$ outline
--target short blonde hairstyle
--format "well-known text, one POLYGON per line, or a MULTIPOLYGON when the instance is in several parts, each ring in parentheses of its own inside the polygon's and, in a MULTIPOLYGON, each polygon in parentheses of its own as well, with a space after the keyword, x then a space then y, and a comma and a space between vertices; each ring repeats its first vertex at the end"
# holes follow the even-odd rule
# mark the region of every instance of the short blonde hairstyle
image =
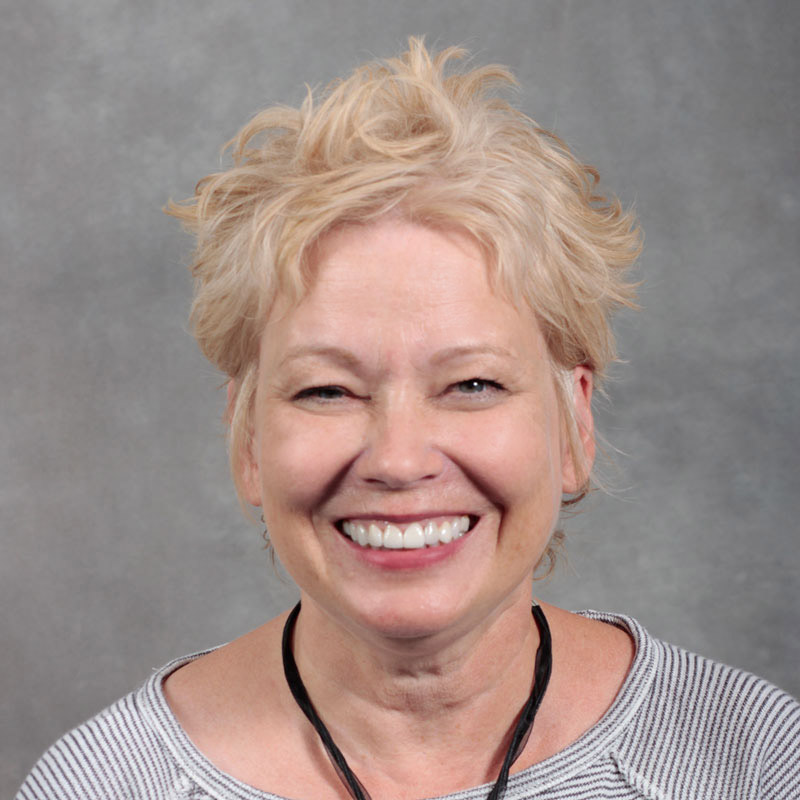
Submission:
POLYGON ((515 303, 525 302, 535 313, 548 346, 573 456, 581 464, 578 434, 564 377, 577 365, 588 365, 599 380, 616 354, 609 316, 618 306, 633 306, 634 288, 625 275, 640 251, 640 236, 632 214, 623 210, 617 198, 597 193, 597 170, 578 161, 562 141, 497 96, 497 89, 516 83, 512 73, 496 64, 456 73, 451 63, 467 54, 457 47, 430 54, 420 38, 410 38, 408 51, 398 58, 361 65, 348 78, 331 83, 318 100, 310 88, 300 108, 274 106, 259 113, 225 146, 233 153, 231 167, 201 179, 192 199, 166 208, 195 234, 197 243, 191 267, 196 284, 190 323, 204 355, 234 382, 238 393, 229 411, 231 464, 238 490, 239 462, 248 443, 261 337, 273 301, 280 294, 297 302, 314 283, 312 247, 327 232, 340 224, 366 224, 392 212, 424 225, 455 227, 471 234, 483 248, 492 279, 515 303))

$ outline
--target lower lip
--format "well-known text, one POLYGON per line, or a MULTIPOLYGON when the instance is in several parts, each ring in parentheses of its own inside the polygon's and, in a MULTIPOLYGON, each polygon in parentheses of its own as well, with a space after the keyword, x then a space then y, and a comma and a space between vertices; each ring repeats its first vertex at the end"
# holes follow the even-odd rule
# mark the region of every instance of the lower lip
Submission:
POLYGON ((352 554, 372 567, 388 570, 413 570, 431 566, 452 557, 461 549, 473 531, 469 531, 450 543, 428 547, 409 549, 389 549, 366 547, 359 545, 344 534, 339 533, 339 537, 352 554))

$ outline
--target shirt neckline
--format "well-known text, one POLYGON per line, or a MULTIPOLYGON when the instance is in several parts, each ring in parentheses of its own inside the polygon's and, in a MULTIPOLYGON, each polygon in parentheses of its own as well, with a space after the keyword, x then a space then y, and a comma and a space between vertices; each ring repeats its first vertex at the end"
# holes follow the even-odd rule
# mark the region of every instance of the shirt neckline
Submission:
MULTIPOLYGON (((625 732, 627 725, 642 703, 654 678, 658 664, 658 654, 655 641, 635 619, 624 615, 588 610, 576 612, 582 616, 616 626, 629 634, 634 641, 635 653, 627 676, 613 703, 601 719, 574 742, 559 752, 511 776, 506 791, 510 799, 523 790, 529 793, 540 792, 565 781, 584 770, 586 766, 611 749, 611 743, 625 732)), ((220 770, 197 749, 181 726, 168 704, 163 691, 163 683, 173 671, 218 648, 211 648, 173 660, 154 673, 137 694, 144 718, 171 753, 183 775, 205 791, 222 800, 290 800, 289 798, 258 789, 220 770)), ((477 800, 484 797, 490 783, 434 798, 429 800, 477 800)))

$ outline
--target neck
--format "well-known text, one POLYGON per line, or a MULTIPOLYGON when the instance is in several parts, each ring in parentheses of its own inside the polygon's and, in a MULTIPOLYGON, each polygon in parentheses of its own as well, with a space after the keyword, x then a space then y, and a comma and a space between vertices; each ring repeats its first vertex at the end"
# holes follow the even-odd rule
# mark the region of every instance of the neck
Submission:
POLYGON ((425 776, 425 790, 432 791, 431 774, 441 775, 444 791, 495 780, 508 746, 513 725, 532 688, 534 658, 540 639, 531 615, 529 593, 525 591, 484 620, 480 626, 465 631, 413 639, 364 637, 332 620, 307 597, 295 629, 293 650, 299 671, 313 704, 355 772, 368 784, 409 786, 410 776, 425 776), (361 762, 358 753, 369 753, 369 762, 361 762))

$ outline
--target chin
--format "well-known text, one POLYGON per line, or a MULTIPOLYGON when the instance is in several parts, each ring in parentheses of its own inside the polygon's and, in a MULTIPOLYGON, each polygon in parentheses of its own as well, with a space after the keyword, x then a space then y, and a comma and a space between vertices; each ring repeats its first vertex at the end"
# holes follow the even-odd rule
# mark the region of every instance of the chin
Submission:
POLYGON ((462 592, 458 597, 448 596, 447 592, 435 591, 428 593, 417 588, 387 592, 379 599, 373 598, 365 603, 358 603, 358 612, 348 615, 360 629, 369 631, 371 636, 386 640, 425 640, 459 629, 469 611, 462 592))

